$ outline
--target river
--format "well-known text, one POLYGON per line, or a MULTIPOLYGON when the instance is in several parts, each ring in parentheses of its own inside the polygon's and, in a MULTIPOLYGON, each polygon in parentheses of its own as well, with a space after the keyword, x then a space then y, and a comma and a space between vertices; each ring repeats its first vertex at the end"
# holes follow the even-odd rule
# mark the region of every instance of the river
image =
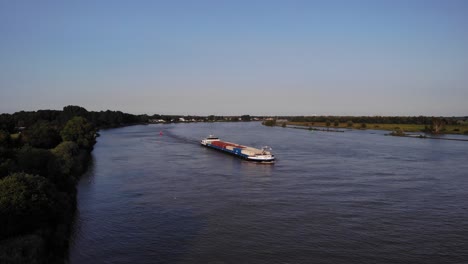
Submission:
POLYGON ((406 138, 383 136, 387 132, 370 130, 339 133, 310 131, 276 127, 265 127, 257 122, 203 123, 135 126, 101 131, 93 153, 93 163, 88 173, 82 177, 78 187, 78 207, 69 255, 70 263, 341 263, 468 263, 468 142, 406 138), (253 164, 199 145, 199 140, 211 133, 225 140, 255 147, 267 145, 272 147, 277 159, 276 165, 253 164))

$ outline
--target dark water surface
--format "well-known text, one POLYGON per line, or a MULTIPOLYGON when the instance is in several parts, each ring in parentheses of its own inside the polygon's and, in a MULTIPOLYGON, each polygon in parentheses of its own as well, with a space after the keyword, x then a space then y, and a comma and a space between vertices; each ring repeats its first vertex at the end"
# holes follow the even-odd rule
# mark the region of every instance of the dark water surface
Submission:
POLYGON ((468 142, 389 137, 381 131, 349 131, 342 133, 310 132, 306 130, 264 127, 257 123, 184 124, 136 126, 102 131, 93 152, 94 162, 90 172, 79 183, 78 210, 70 253, 70 263, 347 263, 468 263, 468 142), (278 160, 276 165, 256 165, 198 145, 198 141, 209 134, 214 134, 225 140, 257 147, 267 145, 272 146, 278 160))

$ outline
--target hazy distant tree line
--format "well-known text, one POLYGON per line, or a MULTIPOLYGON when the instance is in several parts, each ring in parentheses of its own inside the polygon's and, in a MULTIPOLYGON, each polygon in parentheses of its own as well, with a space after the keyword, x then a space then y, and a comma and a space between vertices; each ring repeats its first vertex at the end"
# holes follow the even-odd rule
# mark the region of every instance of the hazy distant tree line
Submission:
MULTIPOLYGON (((185 115, 162 115, 156 114, 151 116, 145 115, 141 115, 140 118, 142 120, 146 119, 150 121, 151 120, 163 120, 169 123, 175 123, 180 122, 179 118, 182 118, 187 121, 193 121, 200 122, 198 121, 209 122, 226 122, 251 121, 254 117, 249 115, 233 116, 208 115, 208 116, 189 115, 183 116, 185 115)), ((261 118, 260 116, 256 118, 261 118)))
MULTIPOLYGON (((468 116, 454 117, 440 117, 418 116, 278 116, 266 118, 262 123, 264 126, 272 126, 281 125, 284 127, 288 124, 285 122, 294 122, 301 123, 310 127, 315 126, 324 126, 328 127, 332 126, 337 127, 345 127, 352 128, 367 129, 369 125, 375 125, 376 129, 379 125, 390 125, 410 125, 410 128, 415 132, 413 125, 417 125, 419 133, 420 132, 435 134, 442 134, 447 133, 447 126, 452 126, 450 132, 456 132, 468 134, 468 130, 462 131, 468 124, 468 116), (280 124, 276 121, 283 121, 280 124)), ((400 130, 403 131, 399 126, 395 126, 396 131, 400 130)), ((394 134, 399 134, 395 132, 394 134)))
POLYGON ((149 116, 145 115, 134 115, 125 113, 118 111, 109 111, 111 110, 97 112, 93 111, 87 111, 85 108, 77 106, 67 106, 60 110, 49 110, 27 111, 22 111, 11 114, 0 114, 0 129, 12 133, 16 132, 20 128, 28 128, 40 121, 45 122, 51 126, 56 127, 62 126, 73 117, 78 116, 85 118, 95 126, 100 128, 113 127, 135 123, 147 122, 149 116))
MULTIPOLYGON (((330 122, 330 120, 333 120, 334 124, 341 123, 358 123, 387 124, 409 124, 432 125, 434 117, 424 116, 282 116, 277 119, 286 119, 292 122, 330 122)), ((463 117, 459 118, 455 117, 443 117, 445 118, 440 118, 445 124, 450 125, 455 125, 462 121, 466 121, 468 117, 463 117)))
POLYGON ((63 111, 51 110, 43 110, 32 112, 21 112, 0 115, 0 263, 63 263, 68 249, 68 243, 71 224, 76 205, 76 186, 79 176, 85 172, 90 159, 90 154, 96 141, 97 129, 146 122, 148 117, 128 114, 117 111, 111 111, 91 112, 79 106, 66 106, 63 111))

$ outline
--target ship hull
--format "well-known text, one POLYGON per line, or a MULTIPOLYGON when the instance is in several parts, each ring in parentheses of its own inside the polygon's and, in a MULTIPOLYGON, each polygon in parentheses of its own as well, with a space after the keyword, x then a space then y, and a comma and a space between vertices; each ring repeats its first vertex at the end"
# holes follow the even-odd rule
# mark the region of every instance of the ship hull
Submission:
POLYGON ((205 147, 219 151, 251 162, 269 164, 273 164, 275 161, 275 157, 270 152, 266 152, 262 150, 257 149, 229 142, 220 141, 219 139, 213 140, 205 139, 201 141, 201 145, 205 147))

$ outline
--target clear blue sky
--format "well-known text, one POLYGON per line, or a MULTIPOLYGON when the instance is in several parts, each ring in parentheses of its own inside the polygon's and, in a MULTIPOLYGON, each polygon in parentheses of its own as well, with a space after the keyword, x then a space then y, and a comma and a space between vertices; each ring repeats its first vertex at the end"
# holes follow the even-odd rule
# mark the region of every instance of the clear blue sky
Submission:
POLYGON ((461 0, 419 1, 415 0, 323 1, 221 1, 171 1, 64 0, 51 1, 0 0, 0 112, 12 112, 20 110, 59 109, 66 105, 79 105, 91 110, 120 110, 132 113, 212 114, 311 115, 315 114, 356 115, 468 115, 468 1, 461 0))

